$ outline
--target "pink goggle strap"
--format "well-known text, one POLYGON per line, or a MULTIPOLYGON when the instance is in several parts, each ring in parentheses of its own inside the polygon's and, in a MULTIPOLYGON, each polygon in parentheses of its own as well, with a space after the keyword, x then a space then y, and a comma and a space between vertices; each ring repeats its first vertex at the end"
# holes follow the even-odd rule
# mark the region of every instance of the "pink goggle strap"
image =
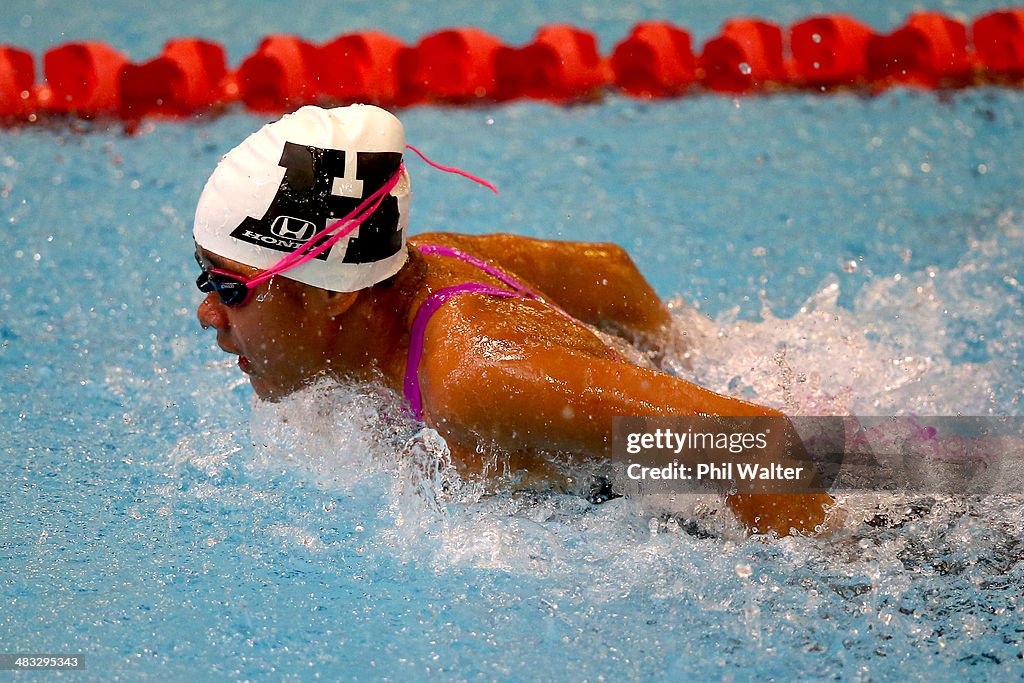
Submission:
POLYGON ((418 149, 410 144, 405 146, 414 152, 426 163, 432 167, 447 173, 459 175, 471 180, 491 190, 496 194, 499 194, 497 188, 491 183, 479 177, 460 169, 441 165, 429 159, 418 149))
POLYGON ((308 262, 319 255, 355 230, 376 211, 386 195, 397 185, 405 166, 400 166, 397 172, 381 187, 362 202, 349 214, 329 224, 322 230, 314 235, 302 246, 285 256, 272 266, 246 281, 247 286, 255 286, 279 274, 308 262), (314 248, 317 241, 336 230, 339 231, 314 248))
MULTIPOLYGON (((322 230, 314 235, 302 246, 290 253, 268 268, 244 282, 249 287, 255 286, 291 269, 299 266, 315 258, 354 231, 377 210, 384 198, 398 183, 404 170, 403 163, 394 175, 380 188, 368 197, 347 215, 329 224, 322 230), (312 246, 326 235, 331 235, 318 246, 312 246)), ((498 191, 494 185, 485 180, 458 168, 445 166, 433 162, 415 147, 407 145, 409 149, 416 153, 425 163, 441 171, 462 176, 490 189, 497 195, 498 191)))

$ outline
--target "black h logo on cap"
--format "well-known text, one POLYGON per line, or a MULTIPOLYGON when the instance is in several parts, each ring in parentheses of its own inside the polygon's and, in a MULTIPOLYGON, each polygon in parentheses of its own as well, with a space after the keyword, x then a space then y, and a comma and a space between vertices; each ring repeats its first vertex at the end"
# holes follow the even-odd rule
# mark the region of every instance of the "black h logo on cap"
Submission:
MULTIPOLYGON (((279 163, 286 171, 274 199, 262 217, 247 217, 230 235, 236 239, 283 252, 292 252, 302 247, 309 238, 333 221, 348 215, 368 196, 384 185, 399 169, 403 155, 397 152, 355 152, 355 178, 351 177, 352 168, 346 169, 347 151, 327 149, 286 142, 279 163), (345 196, 333 193, 336 187, 355 188, 357 196, 345 196)), ((376 211, 360 226, 355 236, 349 237, 343 262, 356 264, 380 261, 398 252, 402 246, 397 199, 389 194, 384 197, 376 211)), ((334 245, 316 257, 326 261, 334 245)))

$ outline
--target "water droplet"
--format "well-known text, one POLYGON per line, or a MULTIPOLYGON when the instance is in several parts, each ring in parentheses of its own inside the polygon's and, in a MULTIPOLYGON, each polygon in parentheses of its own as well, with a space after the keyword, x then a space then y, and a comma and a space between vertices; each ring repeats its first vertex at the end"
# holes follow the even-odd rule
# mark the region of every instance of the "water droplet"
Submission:
POLYGON ((742 61, 738 66, 740 72, 745 75, 750 75, 752 71, 751 66, 747 63, 742 61))

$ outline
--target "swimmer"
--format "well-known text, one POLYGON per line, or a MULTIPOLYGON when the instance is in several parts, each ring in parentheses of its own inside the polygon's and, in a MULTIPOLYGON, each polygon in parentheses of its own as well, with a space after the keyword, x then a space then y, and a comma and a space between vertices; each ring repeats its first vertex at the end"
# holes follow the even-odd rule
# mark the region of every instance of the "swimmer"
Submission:
MULTIPOLYGON (((486 447, 497 447, 519 466, 540 468, 540 454, 553 452, 591 457, 610 456, 613 416, 781 416, 777 411, 718 394, 681 379, 625 360, 595 329, 658 352, 673 349, 671 315, 624 250, 615 245, 548 241, 501 234, 478 236, 434 232, 408 238, 410 183, 404 164, 406 145, 402 124, 391 113, 368 105, 329 109, 307 106, 257 131, 223 158, 199 197, 194 227, 199 290, 206 294, 197 311, 203 329, 215 328, 220 348, 235 356, 259 397, 274 401, 324 376, 343 381, 378 381, 404 396, 412 414, 442 434, 462 471, 484 471, 486 447)), ((791 495, 744 494, 727 496, 728 505, 748 530, 807 533, 823 522, 831 498, 825 494, 791 495)))

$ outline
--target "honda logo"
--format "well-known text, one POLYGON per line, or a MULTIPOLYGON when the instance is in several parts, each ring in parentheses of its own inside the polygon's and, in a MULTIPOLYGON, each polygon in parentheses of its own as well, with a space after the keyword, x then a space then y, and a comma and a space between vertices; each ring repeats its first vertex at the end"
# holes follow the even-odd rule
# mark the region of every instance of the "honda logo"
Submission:
POLYGON ((282 239, 286 239, 298 241, 306 241, 312 237, 316 232, 316 227, 312 222, 302 219, 283 215, 275 218, 270 229, 273 234, 282 239))

